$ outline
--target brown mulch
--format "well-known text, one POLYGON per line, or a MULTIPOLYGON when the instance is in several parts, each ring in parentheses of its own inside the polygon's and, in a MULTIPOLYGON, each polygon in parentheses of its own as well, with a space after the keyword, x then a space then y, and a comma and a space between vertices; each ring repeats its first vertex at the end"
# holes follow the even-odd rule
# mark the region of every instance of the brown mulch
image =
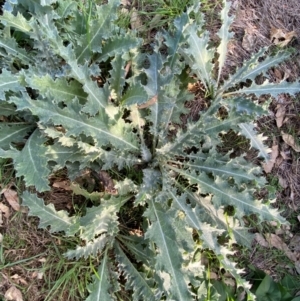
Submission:
MULTIPOLYGON (((284 79, 292 82, 299 78, 300 72, 300 2, 297 0, 283 1, 285 0, 237 0, 232 2, 232 9, 236 17, 232 27, 234 33, 234 37, 229 46, 227 65, 224 69, 224 75, 233 72, 236 67, 241 65, 244 60, 249 58, 254 53, 258 51, 261 47, 272 46, 272 30, 277 29, 286 34, 290 32, 294 31, 295 37, 287 44, 293 48, 295 52, 290 59, 269 71, 270 81, 279 82, 284 79)), ((271 143, 279 145, 279 149, 284 155, 280 159, 281 163, 274 167, 273 174, 280 177, 282 183, 285 189, 278 193, 278 198, 284 201, 289 208, 299 210, 300 206, 300 167, 298 161, 299 157, 293 149, 285 144, 281 137, 282 131, 287 132, 294 132, 295 135, 300 134, 298 125, 300 125, 299 111, 300 107, 299 102, 299 97, 287 97, 280 96, 276 99, 274 99, 270 108, 270 115, 267 120, 270 131, 265 134, 277 133, 276 137, 270 137, 271 143), (276 114, 278 109, 278 105, 283 103, 286 109, 286 120, 280 129, 276 124, 276 114)), ((262 127, 265 126, 263 119, 262 121, 262 127)))
MULTIPOLYGON (((274 30, 283 33, 282 42, 287 34, 293 32, 294 36, 285 48, 291 47, 294 52, 289 60, 271 69, 268 73, 270 82, 278 82, 285 80, 290 82, 299 81, 300 71, 300 0, 233 0, 232 5, 232 13, 236 16, 232 26, 234 36, 229 46, 226 66, 223 71, 223 76, 233 73, 236 68, 242 65, 243 61, 249 58, 262 47, 275 47, 274 30)), ((300 135, 300 106, 299 95, 292 96, 288 95, 279 95, 276 99, 272 99, 269 116, 264 116, 258 120, 258 130, 268 138, 266 142, 270 146, 278 146, 278 154, 272 171, 266 174, 268 181, 277 180, 276 204, 287 218, 293 223, 291 227, 289 237, 284 239, 288 246, 291 237, 299 235, 300 231, 299 221, 300 213, 300 156, 297 146, 300 135), (295 138, 296 146, 292 147, 283 140, 283 134, 291 134, 295 138), (283 121, 279 121, 280 109, 283 109, 283 121)), ((284 260, 277 262, 266 250, 262 252, 255 246, 249 259, 253 265, 272 275, 274 279, 281 280, 277 270, 284 260)), ((290 274, 298 275, 292 264, 290 270, 285 271, 290 274)), ((282 266, 281 271, 286 268, 282 266)))

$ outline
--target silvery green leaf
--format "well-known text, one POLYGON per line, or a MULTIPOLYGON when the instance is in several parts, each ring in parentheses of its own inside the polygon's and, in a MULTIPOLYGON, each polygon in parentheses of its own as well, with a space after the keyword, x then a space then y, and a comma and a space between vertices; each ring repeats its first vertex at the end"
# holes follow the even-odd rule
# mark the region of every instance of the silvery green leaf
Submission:
POLYGON ((39 228, 45 229, 50 225, 50 233, 64 231, 67 236, 74 236, 79 229, 78 218, 74 216, 70 217, 66 211, 62 210, 58 211, 55 209, 53 204, 45 205, 43 200, 35 195, 25 191, 22 195, 22 201, 23 199, 22 205, 29 207, 29 216, 38 216, 40 220, 39 224, 39 228))
POLYGON ((5 150, 8 150, 10 147, 12 142, 17 143, 25 141, 25 136, 31 131, 35 128, 35 126, 31 124, 21 123, 0 123, 0 147, 5 150))
POLYGON ((167 292, 167 300, 193 300, 191 292, 190 293, 185 277, 188 276, 184 274, 182 266, 183 259, 178 248, 174 248, 173 245, 176 240, 175 232, 172 228, 171 223, 171 213, 165 211, 161 205, 153 200, 148 201, 149 207, 146 215, 152 223, 146 234, 146 238, 150 239, 156 243, 158 249, 157 252, 155 269, 158 271, 162 271, 168 273, 171 277, 169 286, 165 286, 164 288, 167 292))
POLYGON ((93 277, 94 279, 93 283, 89 287, 91 292, 89 296, 85 301, 111 301, 112 297, 110 293, 111 288, 111 284, 109 280, 109 268, 108 264, 109 258, 106 250, 103 257, 100 265, 98 269, 97 273, 98 274, 93 277))
POLYGON ((277 66, 277 65, 290 57, 291 53, 287 52, 288 51, 279 52, 272 56, 268 56, 263 60, 260 59, 265 56, 266 48, 262 48, 249 59, 250 60, 245 61, 242 67, 238 68, 234 74, 230 75, 228 80, 224 82, 224 84, 220 88, 220 92, 224 92, 230 88, 235 86, 239 83, 245 82, 247 80, 254 80, 257 76, 261 74, 265 75, 268 70, 272 67, 277 66))
POLYGON ((229 17, 229 10, 231 6, 231 3, 224 0, 223 3, 224 7, 221 12, 221 15, 222 25, 218 33, 218 35, 221 40, 219 45, 217 49, 218 55, 219 53, 218 64, 218 69, 219 67, 217 83, 218 82, 219 82, 222 70, 223 67, 225 63, 229 40, 233 37, 233 33, 229 32, 229 30, 234 18, 233 17, 229 17))
POLYGON ((10 26, 22 32, 28 32, 32 29, 29 21, 26 20, 23 16, 23 15, 18 12, 16 16, 6 11, 4 11, 2 15, 0 17, 0 22, 6 26, 10 26))
POLYGON ((265 137, 261 134, 257 134, 255 130, 254 131, 254 126, 255 125, 251 124, 242 123, 239 125, 241 129, 241 133, 247 138, 251 141, 251 146, 258 150, 259 151, 258 156, 259 156, 263 157, 265 161, 269 161, 270 157, 269 154, 271 151, 271 149, 267 147, 264 143, 264 142, 267 138, 265 137))
POLYGON ((48 159, 45 154, 46 150, 46 146, 44 144, 46 140, 41 134, 37 128, 32 135, 31 134, 26 143, 24 147, 21 151, 14 154, 13 158, 16 171, 16 175, 19 177, 23 177, 25 182, 26 186, 35 186, 36 190, 40 192, 46 191, 50 190, 48 178, 51 172, 48 166, 48 159))
POLYGON ((10 72, 10 71, 3 69, 1 74, 0 75, 0 100, 5 100, 5 92, 11 91, 14 92, 25 91, 25 89, 20 83, 21 80, 19 75, 15 75, 10 72))
POLYGON ((133 301, 137 301, 142 299, 146 300, 153 301, 157 300, 153 292, 153 290, 148 283, 152 280, 148 278, 148 282, 146 281, 145 276, 140 273, 136 268, 131 261, 122 250, 119 243, 115 242, 115 253, 119 268, 124 274, 127 280, 127 287, 131 289, 133 288, 133 301))
POLYGON ((76 60, 81 64, 83 64, 91 59, 93 53, 102 53, 102 41, 110 36, 114 28, 114 21, 117 17, 116 10, 119 2, 115 0, 111 0, 107 3, 97 7, 96 11, 97 17, 91 21, 87 28, 87 33, 79 38, 77 42, 76 53, 76 60))

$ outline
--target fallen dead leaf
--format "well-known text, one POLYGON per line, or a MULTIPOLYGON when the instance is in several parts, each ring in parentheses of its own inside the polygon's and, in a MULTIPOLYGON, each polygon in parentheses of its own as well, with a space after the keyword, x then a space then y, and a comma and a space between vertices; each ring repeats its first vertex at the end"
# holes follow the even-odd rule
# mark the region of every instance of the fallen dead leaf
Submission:
MULTIPOLYGON (((288 205, 289 208, 296 212, 296 210, 297 212, 299 208, 298 207, 295 203, 294 205, 294 202, 290 203, 288 205)), ((294 192, 291 192, 290 199, 292 201, 294 201, 294 192)))
POLYGON ((294 262, 298 261, 297 260, 296 254, 291 251, 287 245, 283 241, 280 237, 274 234, 270 233, 268 234, 266 234, 266 239, 269 244, 279 250, 283 251, 288 258, 294 262))
POLYGON ((120 3, 125 6, 129 6, 131 4, 130 1, 126 0, 121 0, 120 3))
POLYGON ((285 233, 283 229, 279 228, 275 230, 275 234, 278 235, 283 235, 285 233))
POLYGON ((210 272, 210 274, 209 275, 211 280, 217 280, 218 279, 218 275, 214 272, 210 272))
POLYGON ((124 76, 126 78, 130 70, 131 66, 131 62, 128 62, 125 67, 125 71, 124 76))
POLYGON ((0 203, 0 210, 4 215, 6 219, 9 219, 10 213, 9 207, 5 205, 2 203, 0 203))
POLYGON ((70 185, 69 181, 63 181, 59 182, 54 182, 52 186, 56 188, 61 188, 65 190, 72 190, 70 186, 70 185))
POLYGON ((280 103, 277 107, 276 116, 275 114, 276 118, 276 123, 278 128, 282 127, 284 120, 284 119, 286 112, 286 107, 281 104, 280 103))
POLYGON ((280 70, 279 69, 275 69, 274 72, 275 78, 276 76, 277 81, 281 81, 283 78, 283 76, 280 70))
POLYGON ((229 278, 223 278, 222 280, 227 286, 236 287, 236 283, 234 279, 231 277, 229 278))
POLYGON ((11 301, 23 301, 23 299, 21 291, 14 286, 11 286, 6 292, 4 297, 8 300, 11 301))
POLYGON ((148 107, 152 105, 157 102, 158 96, 156 95, 154 96, 145 103, 144 103, 140 105, 138 105, 138 109, 143 109, 148 107))
POLYGON ((270 226, 277 227, 278 225, 279 224, 275 221, 270 221, 269 224, 270 226))
POLYGON ((278 174, 279 185, 280 183, 281 187, 285 188, 284 189, 288 187, 288 183, 286 179, 279 175, 278 174))
POLYGON ((15 274, 11 276, 12 277, 10 278, 15 280, 15 283, 19 284, 28 285, 27 281, 19 275, 17 274, 15 274))
POLYGON ((48 260, 44 257, 38 260, 38 261, 42 263, 44 263, 48 260))
POLYGON ((31 276, 32 280, 33 279, 37 278, 39 280, 43 279, 43 277, 44 273, 42 272, 34 271, 31 276))
POLYGON ((295 138, 291 135, 287 134, 283 132, 281 132, 282 136, 283 139, 285 143, 292 147, 296 152, 300 152, 300 146, 296 143, 295 138))
POLYGON ((290 152, 287 153, 283 151, 281 151, 280 154, 284 160, 290 160, 291 158, 289 155, 290 152))
POLYGON ((242 42, 242 46, 245 50, 250 51, 252 51, 256 41, 256 35, 253 33, 255 32, 253 28, 247 28, 246 27, 245 32, 242 42))
POLYGON ((266 173, 270 173, 272 170, 276 161, 277 156, 278 158, 279 150, 278 145, 273 145, 272 148, 271 156, 270 160, 266 163, 263 163, 263 168, 266 173))
POLYGON ((20 208, 19 199, 18 195, 16 191, 9 188, 4 188, 1 192, 0 194, 3 194, 6 200, 15 211, 20 211, 20 208))
POLYGON ((295 268, 298 274, 300 274, 300 261, 296 261, 298 262, 295 262, 295 268))
POLYGON ((300 234, 295 234, 292 239, 291 239, 289 244, 289 248, 299 253, 300 253, 300 234))
POLYGON ((196 83, 188 83, 188 84, 187 88, 189 92, 195 93, 199 88, 198 89, 198 84, 196 83))
POLYGON ((237 301, 240 301, 245 300, 246 296, 246 291, 240 291, 239 293, 238 291, 237 301))
POLYGON ((265 239, 260 233, 256 233, 255 232, 254 237, 258 244, 264 247, 269 247, 269 245, 267 241, 265 239))
MULTIPOLYGON (((294 196, 295 198, 295 194, 293 189, 290 185, 291 191, 290 196, 290 200, 294 201, 295 200, 294 196)), ((294 203, 292 203, 293 205, 293 209, 296 211, 298 209, 294 203)))
POLYGON ((38 281, 39 280, 42 280, 43 278, 44 273, 43 272, 39 272, 37 276, 38 281))
POLYGON ((35 271, 31 274, 31 278, 33 279, 37 278, 38 273, 39 272, 35 271))
POLYGON ((276 158, 275 165, 277 167, 278 167, 282 164, 284 160, 282 156, 280 155, 276 158))
POLYGON ((140 29, 142 26, 142 22, 140 18, 136 9, 134 7, 131 12, 130 21, 131 29, 136 30, 140 29))
POLYGON ((291 41, 293 38, 297 36, 295 31, 293 31, 286 33, 281 29, 276 28, 272 27, 270 33, 271 42, 276 45, 280 46, 281 47, 287 46, 291 41))

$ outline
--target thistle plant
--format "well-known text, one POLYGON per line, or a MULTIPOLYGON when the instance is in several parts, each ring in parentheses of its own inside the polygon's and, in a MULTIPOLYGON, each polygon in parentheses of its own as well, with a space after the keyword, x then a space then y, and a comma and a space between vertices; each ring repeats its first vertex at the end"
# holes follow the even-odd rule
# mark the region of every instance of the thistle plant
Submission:
POLYGON ((77 236, 81 241, 77 248, 66 253, 67 259, 97 257, 100 263, 91 283, 89 301, 115 300, 123 285, 133 300, 204 300, 207 290, 205 279, 206 268, 197 256, 207 250, 212 251, 222 267, 233 276, 237 286, 245 290, 249 300, 256 299, 242 275, 242 271, 231 259, 234 253, 233 244, 250 247, 252 238, 244 222, 244 216, 255 214, 258 222, 274 220, 280 224, 285 222, 276 209, 271 207, 272 200, 257 200, 257 191, 266 184, 261 168, 245 160, 243 156, 233 157, 231 153, 219 152, 222 134, 233 131, 248 138, 263 160, 269 160, 268 149, 263 143, 264 137, 255 133, 254 120, 267 112, 267 105, 258 104, 252 97, 268 94, 274 97, 281 93, 294 94, 300 90, 298 83, 281 82, 276 84, 268 82, 268 69, 282 62, 290 56, 289 52, 277 52, 269 56, 263 48, 226 79, 221 76, 226 59, 227 45, 233 34, 229 31, 233 18, 228 15, 230 3, 225 1, 221 15, 222 25, 218 33, 220 40, 218 47, 210 47, 209 33, 203 30, 204 18, 197 3, 176 19, 168 32, 158 32, 150 52, 141 52, 142 41, 133 32, 116 26, 119 3, 114 0, 102 5, 95 4, 88 18, 83 18, 76 2, 47 0, 39 2, 19 0, 6 2, 1 20, 0 49, 1 53, 0 96, 1 115, 5 117, 0 124, 0 158, 12 158, 17 177, 22 177, 27 188, 22 195, 23 205, 29 207, 29 214, 39 217, 41 227, 70 236, 77 236), (70 214, 65 210, 57 211, 52 204, 47 204, 36 194, 51 190, 49 176, 62 169, 67 169, 69 179, 74 182, 84 169, 106 174, 113 183, 116 193, 88 191, 76 184, 72 186, 74 192, 93 199, 94 203, 79 214, 70 214), (187 84, 196 78, 204 86, 208 108, 200 112, 197 121, 185 117, 189 112, 185 105, 187 101, 192 101, 194 96, 187 88, 187 84), (123 227, 119 217, 123 209, 130 204, 137 227, 131 231, 123 227), (267 79, 258 85, 255 80, 261 74, 267 79))

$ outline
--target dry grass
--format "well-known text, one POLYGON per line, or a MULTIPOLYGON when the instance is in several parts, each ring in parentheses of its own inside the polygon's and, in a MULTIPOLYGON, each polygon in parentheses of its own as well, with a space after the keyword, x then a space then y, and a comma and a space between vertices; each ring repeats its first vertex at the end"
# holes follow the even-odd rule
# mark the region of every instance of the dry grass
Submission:
MULTIPOLYGON (((82 300, 82 294, 86 294, 86 288, 79 287, 86 281, 91 278, 86 275, 92 275, 92 271, 89 266, 89 263, 82 261, 75 262, 69 261, 63 257, 63 253, 77 245, 78 241, 66 240, 60 234, 52 235, 46 230, 38 229, 38 218, 28 217, 27 213, 17 212, 10 208, 10 215, 9 219, 3 218, 3 223, 1 226, 1 233, 4 237, 0 247, 0 295, 4 296, 8 289, 14 286, 20 290, 24 301, 38 301, 53 300, 57 301, 61 300, 78 301, 82 300), (82 290, 81 297, 78 291, 82 290), (48 295, 51 289, 53 289, 52 293, 48 295), (69 273, 69 277, 63 277, 69 273)), ((59 204, 60 209, 68 204, 72 198, 55 189, 47 195, 48 203, 52 200, 57 204, 61 201, 68 199, 68 202, 63 202, 59 204)), ((2 205, 9 206, 4 197, 0 200, 2 205)))

